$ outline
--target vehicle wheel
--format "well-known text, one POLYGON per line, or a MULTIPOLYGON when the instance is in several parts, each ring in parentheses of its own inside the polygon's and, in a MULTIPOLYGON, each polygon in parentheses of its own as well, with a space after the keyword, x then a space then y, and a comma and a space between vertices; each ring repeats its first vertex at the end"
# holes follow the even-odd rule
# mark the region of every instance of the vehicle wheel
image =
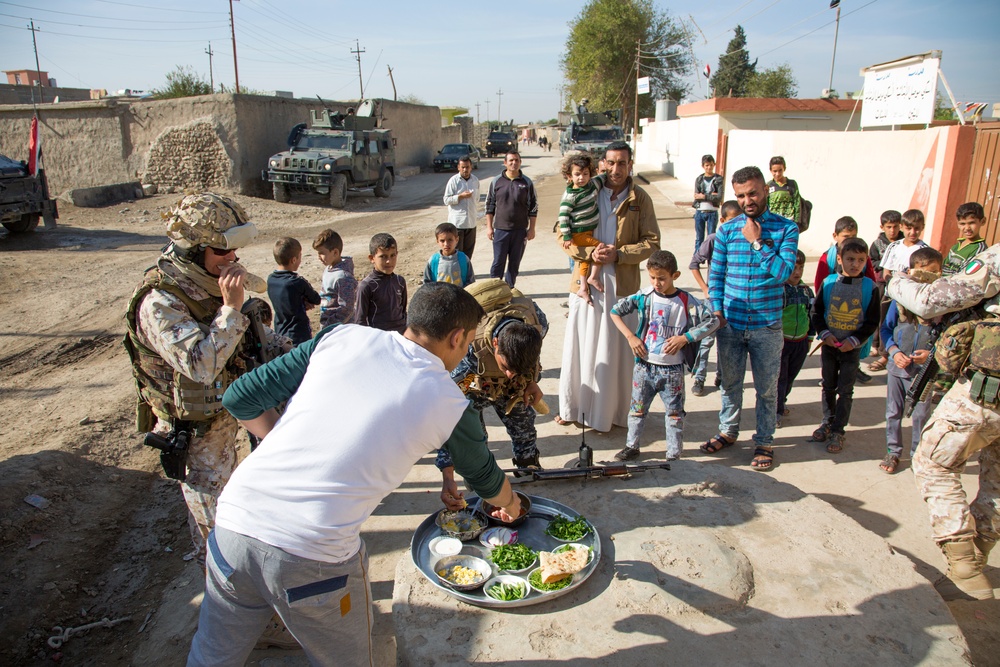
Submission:
POLYGON ((335 174, 332 178, 329 197, 331 206, 335 208, 342 208, 346 205, 347 193, 347 179, 345 175, 341 174, 335 174))
POLYGON ((21 220, 14 222, 6 222, 2 225, 11 232, 18 233, 23 233, 33 231, 37 226, 41 218, 41 214, 37 213, 23 214, 21 220))
POLYGON ((374 193, 376 197, 389 197, 393 184, 393 175, 389 170, 385 170, 381 178, 376 184, 374 188, 374 193))
POLYGON ((284 183, 274 182, 273 184, 273 197, 276 202, 283 203, 288 203, 290 200, 290 194, 288 185, 284 183))
POLYGON ((480 160, 478 158, 473 164, 473 169, 478 169, 480 164, 480 160))

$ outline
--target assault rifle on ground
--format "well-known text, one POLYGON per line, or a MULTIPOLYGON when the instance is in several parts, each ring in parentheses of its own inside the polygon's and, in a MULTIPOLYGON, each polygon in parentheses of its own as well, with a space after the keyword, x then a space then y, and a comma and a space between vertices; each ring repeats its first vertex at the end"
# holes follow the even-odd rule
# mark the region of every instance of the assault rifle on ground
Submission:
POLYGON ((671 467, 669 463, 649 464, 629 464, 614 462, 584 467, 568 468, 542 469, 525 468, 505 469, 504 473, 512 473, 516 476, 512 483, 521 483, 550 480, 573 479, 592 479, 604 477, 629 477, 634 473, 660 469, 669 471, 671 467))

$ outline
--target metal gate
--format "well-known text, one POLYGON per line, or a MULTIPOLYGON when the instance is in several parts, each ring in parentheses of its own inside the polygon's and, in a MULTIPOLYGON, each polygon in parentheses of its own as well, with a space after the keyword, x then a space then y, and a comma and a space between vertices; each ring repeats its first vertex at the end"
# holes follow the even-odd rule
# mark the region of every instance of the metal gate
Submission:
POLYGON ((1000 224, 997 219, 1000 214, 1000 202, 997 198, 998 187, 1000 187, 1000 121, 978 124, 966 201, 980 202, 984 208, 986 224, 981 236, 991 245, 1000 241, 1000 224))

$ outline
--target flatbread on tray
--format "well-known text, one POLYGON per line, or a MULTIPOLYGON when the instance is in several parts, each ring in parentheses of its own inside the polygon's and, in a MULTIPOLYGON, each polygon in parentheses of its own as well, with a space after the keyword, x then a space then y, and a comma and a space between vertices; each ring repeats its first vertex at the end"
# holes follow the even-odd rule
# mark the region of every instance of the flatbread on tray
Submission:
POLYGON ((561 553, 539 552, 541 570, 540 577, 543 584, 553 583, 569 577, 585 568, 589 560, 589 552, 585 549, 570 549, 561 553))

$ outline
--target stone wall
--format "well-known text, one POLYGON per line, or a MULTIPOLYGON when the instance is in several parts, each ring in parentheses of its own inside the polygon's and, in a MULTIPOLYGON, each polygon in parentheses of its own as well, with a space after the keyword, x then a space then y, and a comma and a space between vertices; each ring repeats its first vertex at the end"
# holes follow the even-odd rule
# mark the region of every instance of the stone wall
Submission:
POLYGON ((6 105, 11 104, 32 104, 33 100, 37 104, 41 99, 46 103, 51 103, 57 97, 62 102, 91 100, 91 93, 90 89, 56 87, 44 87, 40 90, 38 86, 11 84, 0 84, 0 104, 6 105))
POLYGON ((462 138, 462 129, 460 125, 452 124, 453 125, 446 126, 442 128, 442 140, 441 138, 442 145, 449 143, 465 143, 462 138))
MULTIPOLYGON (((182 189, 212 187, 244 194, 264 196, 271 191, 259 176, 269 156, 285 149, 290 127, 309 120, 309 110, 322 107, 318 101, 247 95, 219 94, 168 100, 104 100, 40 105, 39 111, 44 162, 52 192, 59 196, 70 190, 138 180, 182 189)), ((439 108, 381 100, 384 126, 391 129, 396 140, 396 165, 428 167, 443 142, 439 108)), ((30 124, 34 111, 30 105, 0 106, 0 152, 14 159, 26 159, 30 124)), ((345 112, 349 103, 325 103, 328 108, 345 112)))

